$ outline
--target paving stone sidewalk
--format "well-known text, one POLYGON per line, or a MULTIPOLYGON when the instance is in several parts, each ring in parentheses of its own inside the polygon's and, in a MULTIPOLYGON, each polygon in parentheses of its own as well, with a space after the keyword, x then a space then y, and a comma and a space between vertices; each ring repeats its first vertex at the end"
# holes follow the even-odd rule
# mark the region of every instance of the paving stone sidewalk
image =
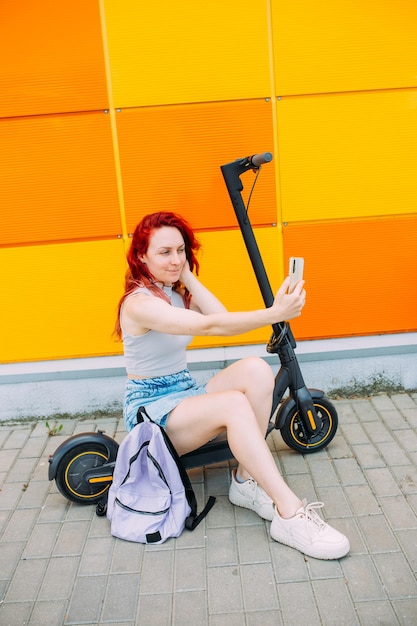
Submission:
POLYGON ((288 449, 276 430, 268 439, 281 471, 292 488, 302 497, 325 502, 324 517, 351 538, 351 554, 340 561, 318 561, 270 540, 267 523, 250 511, 233 507, 227 499, 230 469, 226 463, 190 472, 200 505, 212 494, 218 499, 205 521, 193 532, 184 531, 181 537, 159 546, 144 546, 111 538, 107 519, 96 516, 94 507, 71 504, 60 495, 54 483, 48 482, 48 457, 70 434, 102 429, 121 442, 124 436, 123 422, 119 419, 65 420, 59 436, 49 437, 44 422, 0 425, 0 626, 116 625, 121 626, 297 626, 301 624, 338 626, 417 625, 417 394, 404 394, 334 401, 340 418, 337 436, 325 450, 305 456, 288 449))

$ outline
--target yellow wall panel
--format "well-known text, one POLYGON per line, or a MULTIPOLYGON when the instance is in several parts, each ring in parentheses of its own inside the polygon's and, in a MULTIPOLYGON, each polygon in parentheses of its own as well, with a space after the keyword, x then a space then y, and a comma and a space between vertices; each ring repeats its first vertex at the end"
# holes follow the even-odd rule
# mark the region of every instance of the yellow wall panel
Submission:
POLYGON ((416 212, 417 180, 415 173, 415 164, 417 160, 417 90, 396 90, 390 91, 281 98, 277 105, 280 163, 280 177, 283 221, 302 221, 412 213, 416 212))
POLYGON ((0 360, 4 362, 67 358, 112 354, 121 352, 121 345, 111 338, 115 320, 117 302, 122 293, 125 268, 125 258, 122 240, 114 240, 0 249, 0 290, 2 294, 2 305, 0 311, 0 360))
MULTIPOLYGON (((198 229, 235 227, 237 223, 224 183, 220 169, 220 165, 257 152, 273 150, 273 137, 271 103, 264 100, 243 102, 231 102, 144 108, 123 110, 116 116, 119 142, 125 204, 129 232, 133 231, 136 224, 144 214, 160 210, 172 210, 183 215, 198 229)), ((250 213, 254 224, 270 225, 276 222, 277 217, 273 166, 267 166, 262 169, 259 182, 252 197, 250 213)), ((247 195, 255 178, 251 171, 242 178, 247 195)))
POLYGON ((266 97, 271 94, 268 53, 267 3, 263 0, 216 0, 209 2, 159 0, 155 3, 132 0, 104 0, 114 102, 116 107, 123 107, 266 97))
POLYGON ((114 159, 109 117, 102 112, 96 113, 2 119, 0 123, 0 133, 2 148, 0 152, 0 185, 2 192, 0 199, 0 213, 1 219, 0 244, 7 245, 35 242, 115 236, 121 232, 114 159))
MULTIPOLYGON (((221 300, 228 310, 233 311, 250 310, 264 307, 262 296, 240 231, 207 232, 198 233, 198 238, 202 246, 199 256, 200 266, 200 272, 199 277, 205 286, 211 290, 221 300)), ((283 253, 280 229, 276 228, 255 228, 254 232, 273 292, 275 293, 283 279, 282 257, 283 253)), ((191 347, 206 347, 222 345, 241 345, 251 343, 266 343, 271 335, 271 328, 267 327, 234 337, 203 337, 195 338, 191 347)))
POLYGON ((299 0, 295 2, 283 2, 279 0, 272 0, 274 57, 275 61, 274 67, 277 95, 329 93, 334 92, 382 89, 417 86, 416 68, 417 48, 416 26, 417 20, 417 4, 412 0, 383 1, 379 0, 339 0, 335 2, 313 2, 309 0, 299 0))
POLYGON ((53 2, 52 0, 19 0, 19 2, 5 1, 0 3, 0 82, 1 86, 0 117, 102 109, 107 108, 108 104, 100 15, 98 2, 79 0, 53 2))
POLYGON ((298 338, 318 338, 400 332, 417 330, 417 289, 416 285, 417 255, 417 215, 372 220, 344 221, 336 223, 292 224, 284 229, 284 252, 286 260, 291 256, 304 256, 307 302, 301 317, 292 324, 298 338))
MULTIPOLYGON (((112 338, 117 305, 123 290, 125 267, 125 254, 122 240, 115 240, 0 249, 0 288, 3 298, 0 316, 1 339, 0 362, 83 357, 121 353, 123 346, 112 338)), ((202 282, 218 296, 231 311, 263 307, 263 301, 240 232, 236 231, 224 231, 216 233, 200 233, 199 238, 202 245, 200 256, 202 282)), ((283 278, 279 260, 281 253, 277 228, 255 229, 256 235, 274 292, 283 278)), ((207 337, 195 339, 191 347, 202 347, 218 345, 235 345, 268 341, 270 328, 230 338, 207 337)))

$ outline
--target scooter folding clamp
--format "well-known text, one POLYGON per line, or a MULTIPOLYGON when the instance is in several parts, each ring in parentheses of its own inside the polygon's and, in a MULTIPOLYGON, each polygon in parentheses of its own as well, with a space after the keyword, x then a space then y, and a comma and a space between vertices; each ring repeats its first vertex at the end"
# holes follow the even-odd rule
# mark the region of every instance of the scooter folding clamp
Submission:
POLYGON ((281 344, 283 340, 287 333, 289 327, 287 322, 282 324, 280 333, 277 337, 275 330, 272 334, 266 347, 267 352, 272 353, 276 353, 277 351, 276 347, 281 344))

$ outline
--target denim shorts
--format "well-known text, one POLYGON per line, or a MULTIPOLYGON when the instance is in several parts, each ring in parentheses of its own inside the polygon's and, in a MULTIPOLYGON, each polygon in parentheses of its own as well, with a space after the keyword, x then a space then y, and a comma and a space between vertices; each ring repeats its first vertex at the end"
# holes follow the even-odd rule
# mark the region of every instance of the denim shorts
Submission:
POLYGON ((124 408, 123 413, 126 430, 129 432, 137 423, 137 412, 140 407, 144 407, 150 418, 165 429, 169 414, 181 401, 188 397, 206 394, 206 385, 198 383, 191 375, 188 368, 178 373, 165 376, 143 379, 128 379, 126 384, 124 408))

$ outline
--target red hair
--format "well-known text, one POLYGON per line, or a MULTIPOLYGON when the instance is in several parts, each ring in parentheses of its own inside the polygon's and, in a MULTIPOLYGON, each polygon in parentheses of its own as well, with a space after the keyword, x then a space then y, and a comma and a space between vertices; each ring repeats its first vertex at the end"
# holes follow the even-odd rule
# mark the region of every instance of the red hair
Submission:
MULTIPOLYGON (((196 238, 191 227, 185 219, 178 215, 171 212, 158 212, 145 216, 136 227, 132 238, 132 242, 127 255, 128 268, 125 275, 125 282, 124 293, 118 304, 118 313, 114 333, 121 340, 120 312, 123 302, 137 287, 146 287, 156 296, 169 302, 168 298, 162 289, 154 282, 154 278, 145 264, 140 261, 140 257, 147 252, 151 235, 156 230, 165 226, 177 228, 180 232, 184 240, 186 256, 191 270, 195 269, 198 276, 199 264, 196 257, 196 252, 200 249, 200 244, 196 238)), ((191 297, 187 289, 184 289, 183 297, 185 306, 189 308, 191 297)), ((172 286, 177 292, 182 286, 179 281, 172 286)))

